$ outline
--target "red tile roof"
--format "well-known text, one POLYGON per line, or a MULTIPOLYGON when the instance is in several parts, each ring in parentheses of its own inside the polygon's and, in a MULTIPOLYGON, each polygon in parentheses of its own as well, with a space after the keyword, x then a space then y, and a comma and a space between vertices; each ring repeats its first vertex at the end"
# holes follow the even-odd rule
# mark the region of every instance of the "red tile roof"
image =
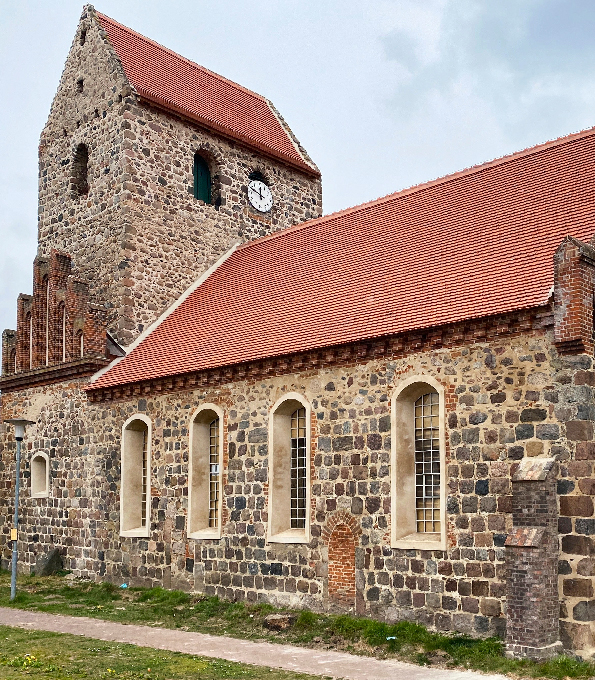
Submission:
POLYGON ((227 365, 434 326, 546 304, 553 284, 553 253, 567 234, 588 242, 595 233, 595 129, 568 137, 340 212, 302 224, 241 246, 119 363, 102 375, 92 387, 105 387, 227 365))
POLYGON ((100 13, 95 14, 121 62, 128 80, 141 98, 198 122, 208 128, 276 158, 311 175, 319 175, 318 169, 301 151, 295 138, 267 99, 187 59, 122 25, 100 13))

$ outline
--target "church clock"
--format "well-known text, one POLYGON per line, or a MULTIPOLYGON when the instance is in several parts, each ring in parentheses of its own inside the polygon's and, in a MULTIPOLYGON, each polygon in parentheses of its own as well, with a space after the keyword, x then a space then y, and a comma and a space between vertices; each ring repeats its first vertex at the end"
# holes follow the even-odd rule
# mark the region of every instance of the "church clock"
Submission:
POLYGON ((248 183, 248 198, 252 206, 257 210, 264 213, 271 210, 273 203, 273 198, 270 188, 264 182, 254 179, 248 183))

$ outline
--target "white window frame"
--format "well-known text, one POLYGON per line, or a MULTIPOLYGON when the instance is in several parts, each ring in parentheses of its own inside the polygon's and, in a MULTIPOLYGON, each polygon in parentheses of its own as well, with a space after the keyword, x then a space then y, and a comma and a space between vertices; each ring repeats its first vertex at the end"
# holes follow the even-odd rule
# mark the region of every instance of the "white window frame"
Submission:
POLYGON ((403 549, 446 550, 446 447, 445 424, 445 387, 430 375, 414 375, 401 382, 393 393, 391 401, 391 547, 403 549), (429 533, 417 532, 415 493, 415 455, 414 406, 416 399, 429 391, 435 391, 439 397, 440 490, 440 533, 429 533))
POLYGON ((269 485, 268 508, 268 543, 310 543, 311 493, 311 406, 308 400, 301 394, 294 392, 289 392, 278 399, 271 409, 269 416, 269 485), (291 465, 291 454, 290 449, 283 451, 281 447, 284 443, 290 443, 291 412, 300 407, 305 408, 306 414, 306 513, 304 529, 290 529, 290 486, 286 487, 280 479, 279 461, 282 460, 291 465), (289 522, 285 521, 289 517, 289 522))
POLYGON ((121 459, 120 514, 120 536, 127 537, 147 537, 150 535, 151 521, 151 498, 152 424, 150 418, 143 414, 135 414, 126 420, 122 427, 121 450, 121 459), (128 483, 128 464, 125 458, 128 455, 124 448, 128 445, 126 432, 134 421, 141 421, 147 425, 147 470, 146 511, 145 526, 131 527, 127 529, 122 528, 127 524, 126 513, 126 505, 129 501, 126 497, 127 494, 126 487, 128 483))
POLYGON ((205 403, 193 413, 190 421, 189 434, 188 502, 187 536, 193 539, 220 539, 222 531, 223 483, 224 412, 219 405, 211 403, 205 403), (205 432, 202 437, 199 428, 204 428, 208 440, 208 424, 197 421, 206 410, 215 413, 219 421, 219 500, 216 529, 208 526, 210 496, 209 491, 209 473, 210 469, 209 452, 204 438, 205 432), (204 507, 199 506, 200 500, 206 498, 206 512, 204 507))
POLYGON ((50 487, 49 483, 50 475, 50 460, 48 454, 44 452, 36 452, 31 456, 30 463, 30 492, 31 498, 45 498, 49 497, 49 491, 50 487), (44 461, 45 471, 43 475, 45 484, 44 485, 44 489, 36 491, 34 489, 35 479, 34 468, 36 459, 41 459, 44 461))

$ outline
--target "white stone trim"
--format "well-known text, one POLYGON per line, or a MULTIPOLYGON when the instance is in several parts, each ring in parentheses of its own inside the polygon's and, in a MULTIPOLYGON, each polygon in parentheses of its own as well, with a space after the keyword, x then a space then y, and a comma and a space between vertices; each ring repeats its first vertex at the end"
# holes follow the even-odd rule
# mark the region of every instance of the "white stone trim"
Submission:
POLYGON ((187 534, 188 538, 197 539, 220 539, 222 531, 222 512, 224 495, 223 492, 223 479, 224 415, 224 411, 219 405, 212 403, 205 403, 194 411, 189 421, 188 484, 188 501, 187 534), (220 475, 220 488, 217 529, 207 528, 191 532, 190 529, 193 518, 193 507, 192 499, 193 493, 193 471, 194 457, 193 453, 194 447, 194 423, 200 413, 207 410, 212 411, 217 414, 219 421, 219 450, 218 455, 220 475))
POLYGON ((151 522, 151 480, 152 450, 152 422, 150 418, 143 414, 137 413, 128 418, 122 426, 120 464, 121 473, 120 488, 120 536, 125 537, 148 537, 150 534, 151 522), (124 523, 124 514, 125 498, 124 498, 126 482, 125 470, 122 464, 122 459, 124 454, 125 436, 125 432, 131 423, 139 420, 143 422, 147 425, 147 474, 146 525, 126 530, 121 530, 124 523))
POLYGON ((268 435, 269 457, 269 481, 267 542, 272 543, 310 543, 311 487, 311 412, 312 408, 310 402, 302 395, 296 392, 289 392, 278 399, 271 408, 269 415, 269 431, 268 435), (274 532, 274 522, 275 504, 284 502, 289 503, 290 498, 276 499, 274 475, 275 471, 275 417, 284 403, 289 401, 295 401, 301 404, 306 410, 306 449, 307 453, 306 468, 306 516, 304 530, 287 528, 286 530, 274 532))
MULTIPOLYGON (((417 374, 409 377, 399 384, 393 392, 391 399, 391 548, 430 550, 446 550, 446 446, 445 423, 445 387, 433 377, 425 374, 417 374), (405 390, 416 385, 426 385, 437 392, 439 396, 439 431, 440 453, 440 507, 441 533, 425 534, 414 531, 410 533, 402 527, 407 520, 412 523, 408 513, 415 512, 415 471, 412 479, 408 483, 401 477, 399 468, 402 467, 402 456, 413 456, 413 432, 403 432, 399 426, 398 419, 399 403, 403 403, 399 398, 405 390), (405 490, 399 488, 406 484, 405 490)), ((404 403, 412 403, 409 397, 404 403)))

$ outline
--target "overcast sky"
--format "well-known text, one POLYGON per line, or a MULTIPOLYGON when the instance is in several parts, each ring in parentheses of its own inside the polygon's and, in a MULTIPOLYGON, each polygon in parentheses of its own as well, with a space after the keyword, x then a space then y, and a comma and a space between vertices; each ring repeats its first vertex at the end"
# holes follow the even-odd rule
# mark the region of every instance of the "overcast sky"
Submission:
MULTIPOLYGON (((323 173, 324 213, 353 205, 595 124, 595 1, 587 0, 282 0, 98 0, 97 9, 189 58, 272 99, 323 173)), ((36 251, 37 145, 83 5, 74 0, 0 0, 0 246, 0 328, 15 328, 17 293, 31 291, 32 263, 36 251)))

